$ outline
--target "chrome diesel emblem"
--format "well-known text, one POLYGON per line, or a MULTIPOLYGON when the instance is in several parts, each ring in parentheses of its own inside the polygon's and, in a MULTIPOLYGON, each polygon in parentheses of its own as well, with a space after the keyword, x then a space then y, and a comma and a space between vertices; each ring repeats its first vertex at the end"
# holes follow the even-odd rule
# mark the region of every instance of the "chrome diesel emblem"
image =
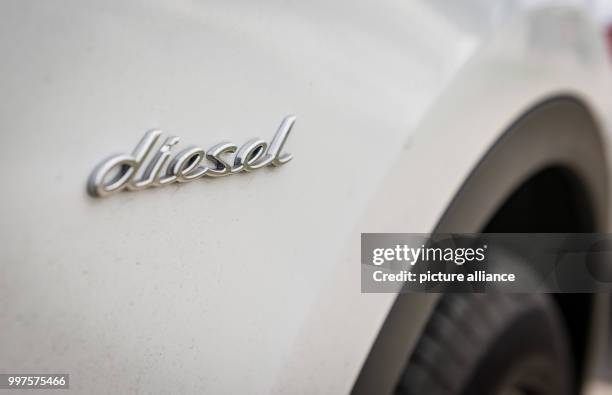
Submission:
POLYGON ((131 154, 119 154, 111 156, 99 164, 90 175, 87 188, 90 195, 96 197, 104 197, 125 189, 135 191, 154 186, 160 186, 178 182, 188 182, 204 177, 222 177, 245 171, 249 172, 269 165, 278 166, 285 164, 293 158, 291 154, 282 152, 284 144, 296 120, 296 116, 286 116, 271 141, 255 138, 248 141, 239 148, 235 143, 223 142, 215 145, 206 151, 198 147, 189 147, 172 156, 171 148, 179 142, 179 137, 169 136, 155 153, 150 155, 163 132, 159 130, 151 130, 146 133, 131 154), (210 162, 209 166, 202 164, 205 158, 210 162), (231 162, 226 156, 235 153, 231 162))

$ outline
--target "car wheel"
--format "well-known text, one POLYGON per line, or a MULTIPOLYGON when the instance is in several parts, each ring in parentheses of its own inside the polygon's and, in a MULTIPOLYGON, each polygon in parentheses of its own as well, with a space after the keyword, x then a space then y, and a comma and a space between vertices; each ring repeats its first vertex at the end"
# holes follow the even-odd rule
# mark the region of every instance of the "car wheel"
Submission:
POLYGON ((551 296, 544 294, 449 294, 443 296, 416 347, 397 387, 396 394, 488 394, 511 395, 564 395, 573 393, 573 370, 570 362, 568 340, 564 326, 551 296))

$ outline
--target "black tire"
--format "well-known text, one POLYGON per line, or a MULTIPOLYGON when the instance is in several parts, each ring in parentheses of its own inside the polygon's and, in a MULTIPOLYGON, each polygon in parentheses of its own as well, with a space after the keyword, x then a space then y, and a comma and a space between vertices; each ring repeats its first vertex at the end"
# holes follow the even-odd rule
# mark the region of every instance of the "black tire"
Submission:
POLYGON ((573 370, 571 365, 567 335, 554 303, 547 294, 450 294, 443 296, 415 349, 396 389, 397 394, 416 395, 459 394, 463 395, 486 394, 566 395, 575 393, 573 386, 573 370))

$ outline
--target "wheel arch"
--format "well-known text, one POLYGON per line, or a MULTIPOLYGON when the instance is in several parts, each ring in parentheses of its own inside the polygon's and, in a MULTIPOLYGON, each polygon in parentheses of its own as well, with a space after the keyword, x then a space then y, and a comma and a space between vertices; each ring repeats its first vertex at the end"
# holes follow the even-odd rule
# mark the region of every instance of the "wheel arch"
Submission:
MULTIPOLYGON (((576 230, 560 229, 546 231, 559 232, 603 232, 608 230, 608 202, 609 178, 603 131, 587 104, 578 97, 566 95, 549 98, 534 105, 507 128, 475 167, 447 208, 435 228, 436 232, 471 233, 491 229, 496 220, 496 216, 513 195, 520 192, 521 188, 546 171, 557 170, 573 194, 571 203, 582 205, 576 209, 581 213, 582 228, 576 230)), ((410 312, 415 303, 419 303, 422 295, 402 294, 397 297, 373 345, 353 387, 353 393, 367 393, 377 388, 378 392, 392 392, 422 329, 409 331, 406 347, 394 347, 398 336, 410 326, 410 312)), ((585 337, 600 339, 598 334, 604 330, 600 324, 589 326, 593 319, 584 321, 584 325, 573 324, 570 331, 575 350, 580 352, 580 357, 587 362, 580 367, 580 374, 589 366, 588 360, 597 340, 587 344, 585 337)), ((559 295, 557 301, 566 319, 577 312, 592 311, 601 298, 597 297, 583 296, 576 302, 559 295)))

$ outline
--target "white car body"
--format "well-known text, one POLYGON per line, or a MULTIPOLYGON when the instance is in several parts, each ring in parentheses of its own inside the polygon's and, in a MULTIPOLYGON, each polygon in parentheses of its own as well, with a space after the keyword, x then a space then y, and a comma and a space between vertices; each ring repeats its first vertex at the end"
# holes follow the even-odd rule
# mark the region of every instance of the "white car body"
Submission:
MULTIPOLYGON (((2 264, 0 268, 0 369, 9 372, 65 372, 71 375, 70 387, 78 392, 349 393, 397 295, 360 293, 359 248, 360 232, 431 232, 473 168, 515 120, 542 100, 566 94, 585 102, 605 132, 608 128, 610 66, 601 34, 584 5, 575 2, 409 1, 259 2, 237 1, 8 1, 0 3, 0 88, 0 163, 5 180, 0 200, 2 264), (214 180, 204 180, 95 199, 86 194, 85 183, 95 165, 111 153, 131 151, 146 130, 155 127, 181 137, 180 149, 193 144, 204 147, 225 140, 241 143, 253 137, 271 138, 284 115, 295 114, 298 118, 284 149, 295 157, 285 166, 214 180)), ((414 296, 426 306, 433 298, 414 296)), ((426 320, 426 310, 414 320, 426 320)))

